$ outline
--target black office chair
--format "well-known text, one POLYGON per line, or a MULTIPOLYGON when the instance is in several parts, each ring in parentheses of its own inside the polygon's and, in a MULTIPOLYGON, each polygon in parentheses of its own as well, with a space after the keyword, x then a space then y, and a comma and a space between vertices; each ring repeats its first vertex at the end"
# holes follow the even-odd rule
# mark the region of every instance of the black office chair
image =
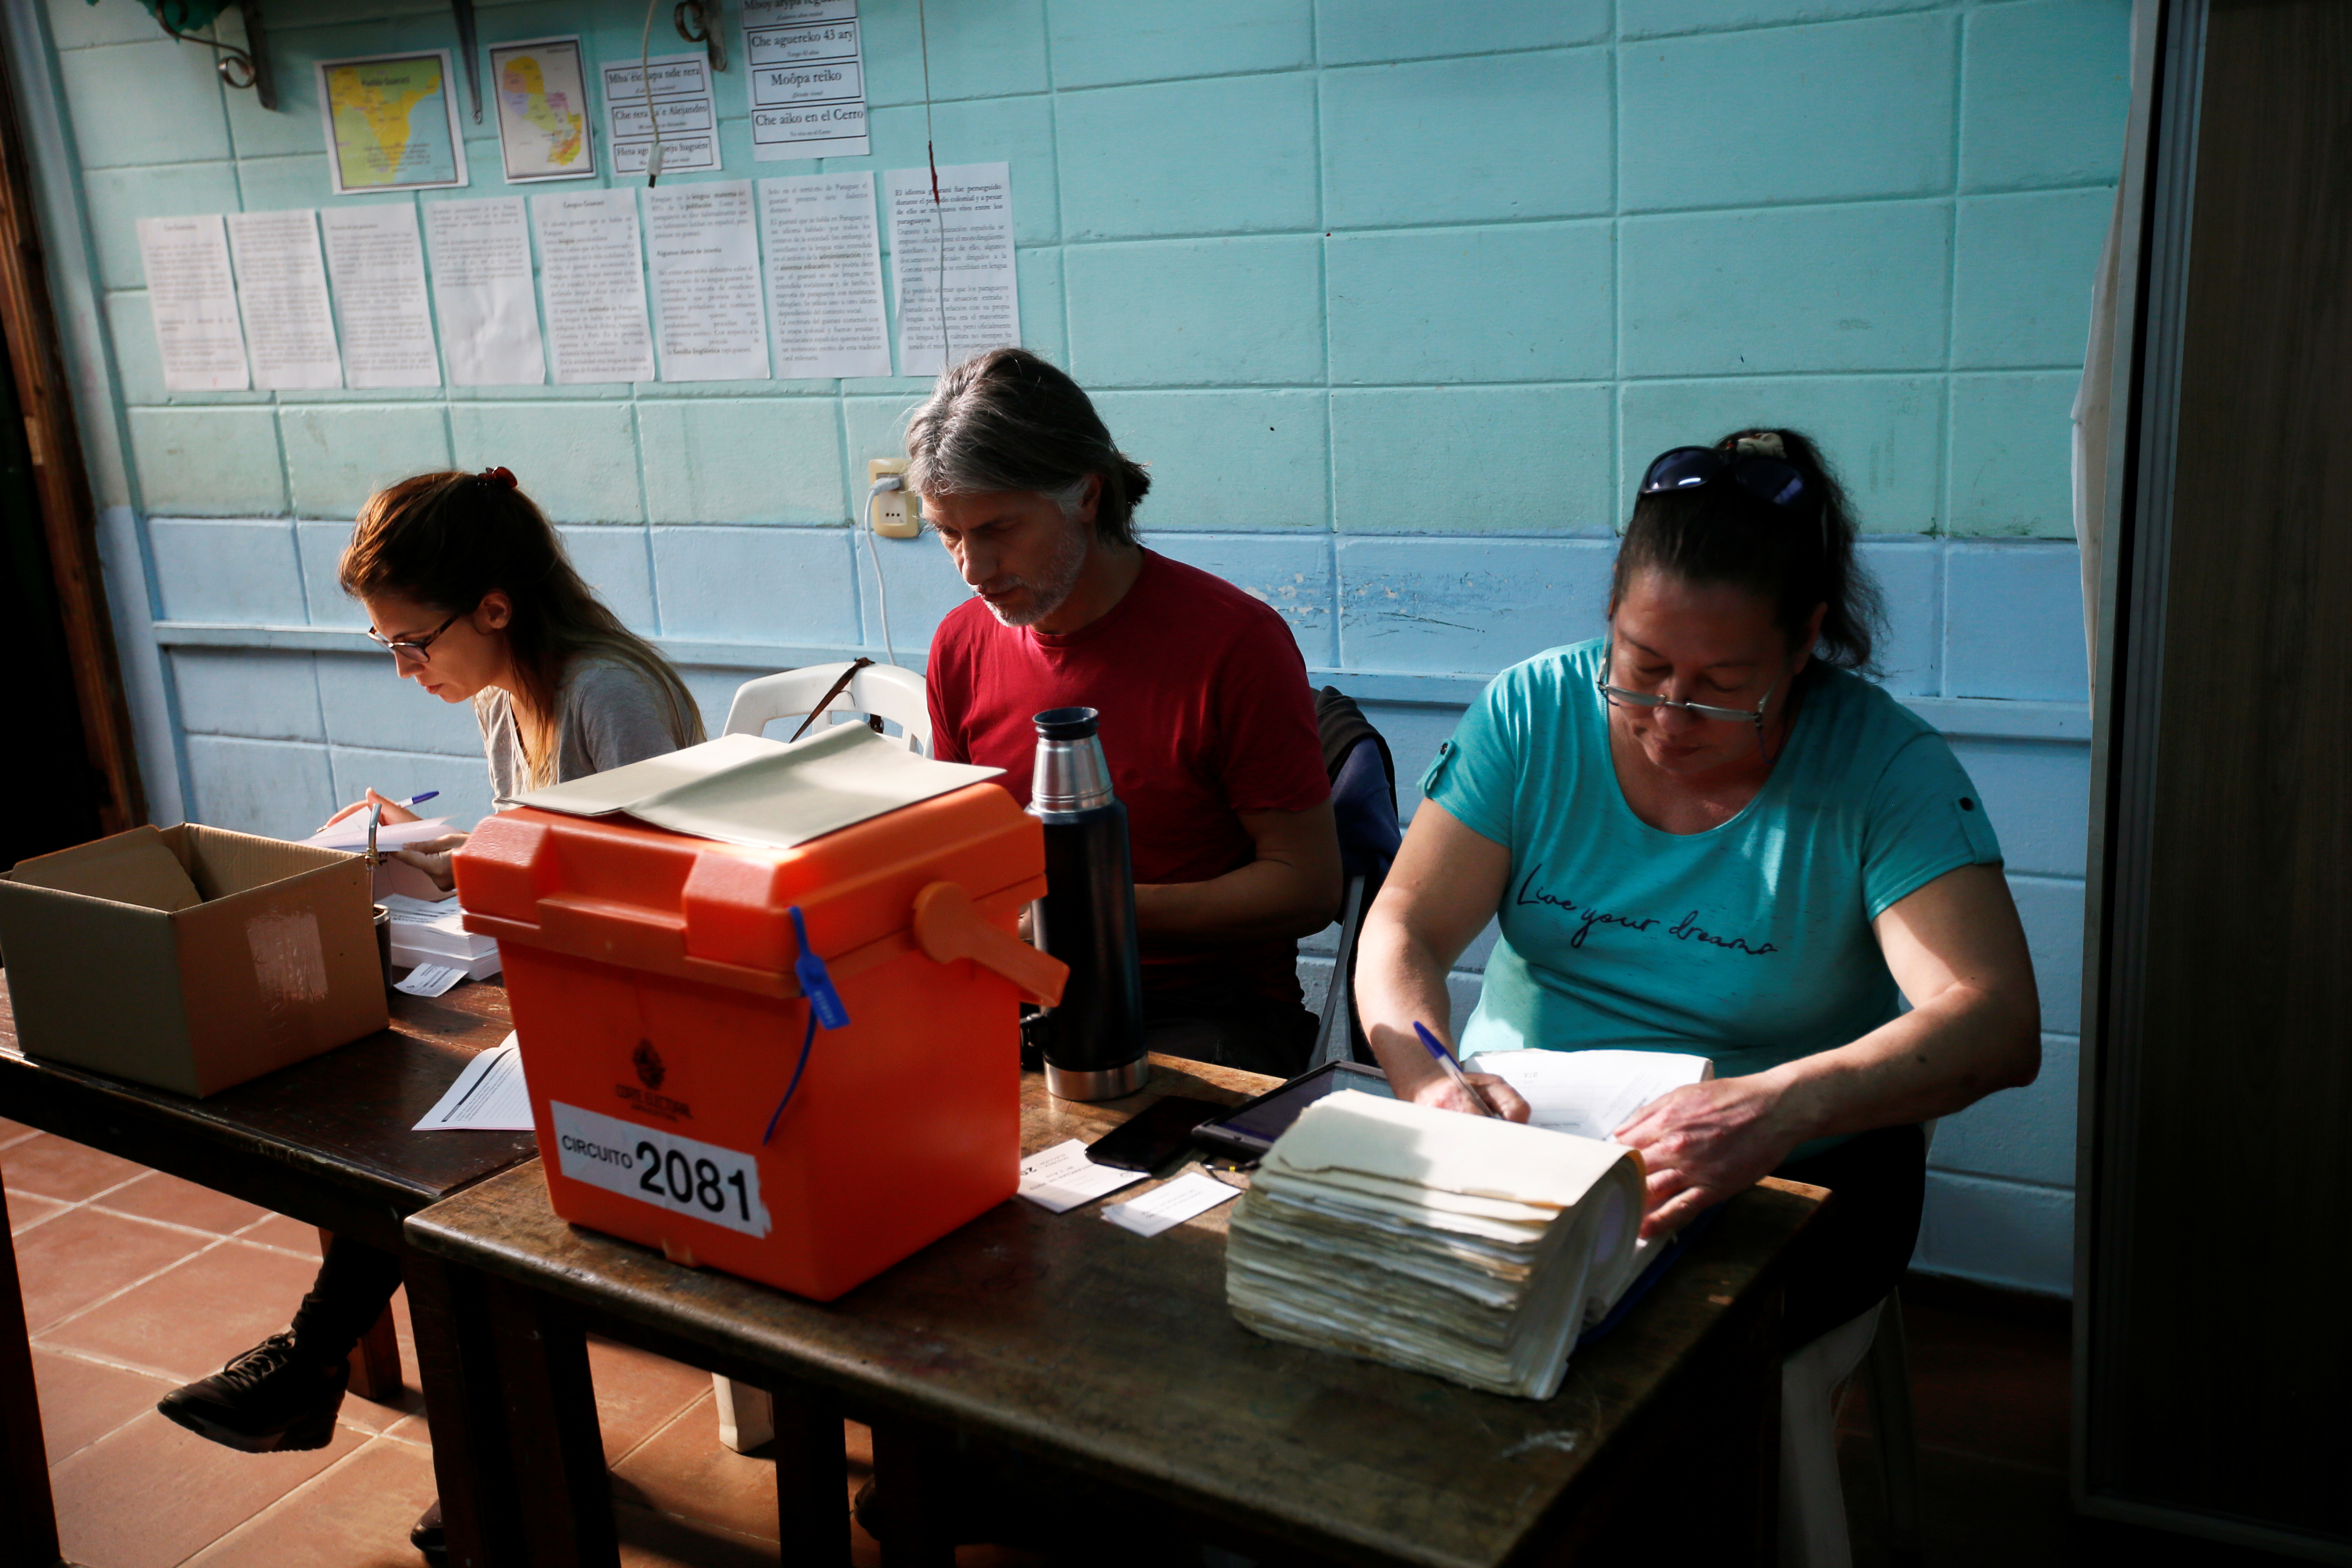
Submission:
POLYGON ((1392 756, 1383 737, 1366 719, 1358 704, 1335 688, 1325 687, 1317 693, 1317 717, 1338 826, 1345 881, 1333 971, 1309 1068, 1337 1060, 1375 1061, 1352 1010, 1352 986, 1358 940, 1364 914, 1378 893, 1401 843, 1392 756))

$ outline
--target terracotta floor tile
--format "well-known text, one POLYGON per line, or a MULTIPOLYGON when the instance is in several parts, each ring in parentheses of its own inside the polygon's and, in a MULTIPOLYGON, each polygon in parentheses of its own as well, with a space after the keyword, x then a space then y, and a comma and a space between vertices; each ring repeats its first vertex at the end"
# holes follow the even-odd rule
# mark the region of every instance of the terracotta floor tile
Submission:
POLYGON ((0 1149, 32 1134, 37 1131, 30 1127, 4 1119, 0 1119, 0 1149))
POLYGON ((77 1203, 140 1174, 145 1168, 125 1160, 44 1132, 0 1152, 0 1177, 6 1186, 40 1195, 77 1203))
POLYGON ((106 1194, 97 1205, 109 1210, 226 1236, 247 1227, 268 1214, 265 1209, 164 1173, 152 1172, 106 1194))
POLYGON ((646 1504, 664 1513, 715 1526, 735 1535, 774 1542, 778 1535, 775 1467, 772 1459, 737 1454, 720 1446, 713 1399, 706 1384, 703 1394, 614 1468, 614 1473, 634 1487, 646 1504))
POLYGON ((2068 1332, 2063 1325, 2008 1321, 1924 1305, 1915 1308, 1906 1300, 1906 1322, 1919 1443, 1930 1447, 2061 1473, 2067 1468, 2071 1421, 2070 1348, 2068 1332))
POLYGON ((385 1429, 383 1435, 388 1437, 430 1450, 430 1433, 425 1412, 420 1410, 404 1416, 385 1429))
MULTIPOLYGON (((46 1341, 59 1349, 79 1350, 186 1381, 215 1372, 230 1358, 287 1327, 315 1270, 302 1261, 231 1239, 58 1328, 46 1341)), ((77 1220, 79 1215, 64 1216, 30 1234, 28 1242, 77 1220)), ((109 1216, 109 1226, 128 1226, 144 1223, 109 1216)))
POLYGON ((29 1332, 39 1334, 68 1316, 210 1245, 204 1237, 176 1229, 81 1208, 63 1214, 28 1231, 15 1243, 29 1332))
POLYGON ((54 1465, 148 1410, 174 1385, 166 1380, 36 1347, 33 1359, 48 1463, 54 1465))
MULTIPOLYGON (((588 1347, 604 1451, 609 1462, 625 1455, 657 1431, 694 1400, 710 1395, 710 1375, 635 1348, 592 1337, 588 1347)), ((716 1417, 709 1416, 711 1443, 716 1446, 716 1417)))
POLYGON ((12 1192, 5 1194, 10 1234, 14 1236, 61 1212, 70 1205, 61 1202, 27 1194, 12 1192))
POLYGON ((315 1259, 323 1256, 316 1227, 271 1213, 238 1233, 240 1239, 280 1248, 315 1259))
POLYGON ((615 1523, 621 1541, 621 1568, 773 1568, 778 1550, 773 1541, 740 1537, 625 1502, 615 1506, 615 1523))
POLYGON ((151 1412, 52 1468, 52 1482, 67 1559, 96 1568, 165 1568, 182 1562, 368 1441, 359 1434, 340 1428, 327 1448, 301 1453, 253 1456, 216 1446, 151 1412))
POLYGON ((421 1512, 435 1500, 436 1487, 428 1453, 402 1444, 374 1440, 219 1539, 190 1560, 189 1568, 416 1568, 420 1559, 406 1536, 421 1512))

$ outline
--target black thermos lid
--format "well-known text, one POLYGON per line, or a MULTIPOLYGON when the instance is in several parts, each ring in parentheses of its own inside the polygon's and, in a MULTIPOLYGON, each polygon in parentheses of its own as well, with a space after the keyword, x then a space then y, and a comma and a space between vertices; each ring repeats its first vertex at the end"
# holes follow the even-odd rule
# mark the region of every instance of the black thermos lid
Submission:
POLYGON ((1077 740, 1094 736, 1097 731, 1098 710, 1088 707, 1070 707, 1046 710, 1034 715, 1034 721, 1039 738, 1045 740, 1077 740))

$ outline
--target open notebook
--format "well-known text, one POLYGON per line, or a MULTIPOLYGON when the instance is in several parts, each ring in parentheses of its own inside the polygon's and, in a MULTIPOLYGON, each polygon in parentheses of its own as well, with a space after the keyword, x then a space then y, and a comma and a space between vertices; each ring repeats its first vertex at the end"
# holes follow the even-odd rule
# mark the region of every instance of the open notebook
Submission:
POLYGON ((1465 1063, 1466 1068, 1500 1076, 1529 1103, 1533 1125, 1587 1138, 1607 1140, 1644 1105, 1679 1087, 1713 1078, 1714 1063, 1704 1056, 1647 1050, 1598 1049, 1570 1051, 1531 1049, 1479 1053, 1465 1063))
POLYGON ((1342 1090, 1309 1106, 1267 1153, 1231 1222, 1227 1256, 1228 1302, 1240 1322, 1269 1337, 1390 1363, 1499 1394, 1547 1399, 1559 1389, 1577 1333, 1633 1280, 1644 1186, 1639 1157, 1620 1145, 1342 1090))

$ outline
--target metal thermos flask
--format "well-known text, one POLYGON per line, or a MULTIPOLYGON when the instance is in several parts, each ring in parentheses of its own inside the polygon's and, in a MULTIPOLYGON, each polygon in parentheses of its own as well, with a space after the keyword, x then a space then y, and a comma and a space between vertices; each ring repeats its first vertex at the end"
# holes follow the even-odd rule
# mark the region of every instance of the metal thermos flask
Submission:
POLYGON ((1117 1098, 1140 1089, 1149 1077, 1127 808, 1116 798, 1097 730, 1097 710, 1065 707, 1034 715, 1037 732, 1029 811, 1043 824, 1047 893, 1032 904, 1032 937, 1038 947, 1071 969, 1060 1004, 1044 1015, 1041 1030, 1047 1088, 1056 1097, 1082 1101, 1117 1098))

